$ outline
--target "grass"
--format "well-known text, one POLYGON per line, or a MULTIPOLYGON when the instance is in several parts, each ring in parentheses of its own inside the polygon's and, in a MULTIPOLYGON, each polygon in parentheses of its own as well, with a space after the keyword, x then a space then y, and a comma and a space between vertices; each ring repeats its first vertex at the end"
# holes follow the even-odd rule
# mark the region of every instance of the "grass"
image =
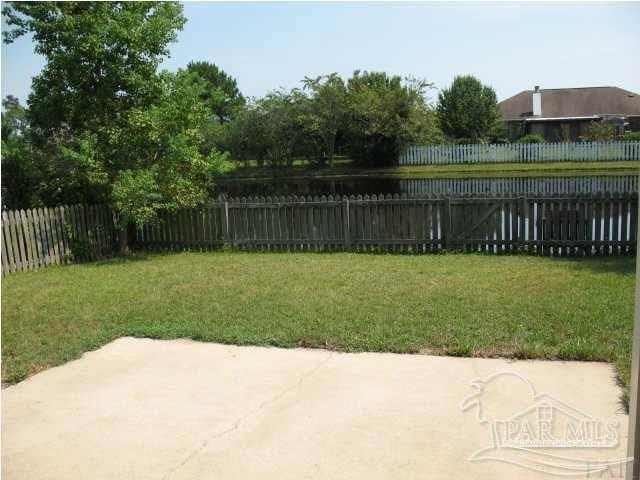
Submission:
POLYGON ((2 281, 2 377, 5 382, 16 382, 40 370, 69 361, 120 336, 163 338, 189 337, 197 340, 241 344, 318 347, 348 351, 428 352, 447 355, 606 361, 616 364, 622 386, 628 389, 635 278, 633 258, 593 258, 571 259, 453 254, 426 256, 350 254, 206 252, 202 253, 151 254, 90 264, 67 266, 8 276, 2 281))
MULTIPOLYGON (((335 162, 333 167, 319 168, 297 161, 292 166, 279 169, 275 172, 277 177, 297 180, 321 177, 325 178, 356 177, 397 178, 442 178, 532 176, 612 175, 637 175, 640 168, 640 162, 631 161, 518 163, 496 163, 460 165, 439 165, 405 166, 377 168, 357 167, 350 159, 340 158, 335 162)), ((250 167, 237 167, 224 177, 228 180, 250 180, 269 179, 274 177, 274 171, 268 167, 248 166, 250 167)))

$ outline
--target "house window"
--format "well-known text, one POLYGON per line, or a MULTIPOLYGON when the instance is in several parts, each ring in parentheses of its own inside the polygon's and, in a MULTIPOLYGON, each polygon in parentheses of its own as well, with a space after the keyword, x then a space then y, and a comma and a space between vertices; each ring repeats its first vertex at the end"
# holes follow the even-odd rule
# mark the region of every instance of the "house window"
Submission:
POLYGON ((537 407, 537 418, 538 422, 552 422, 553 418, 553 408, 550 404, 545 404, 537 407))

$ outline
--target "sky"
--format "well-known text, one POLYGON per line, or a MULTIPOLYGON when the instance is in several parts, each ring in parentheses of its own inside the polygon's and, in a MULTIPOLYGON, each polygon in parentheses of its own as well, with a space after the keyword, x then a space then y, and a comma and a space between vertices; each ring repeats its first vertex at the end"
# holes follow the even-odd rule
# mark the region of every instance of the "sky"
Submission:
MULTIPOLYGON (((544 88, 558 88, 592 86, 618 86, 640 94, 640 3, 260 3, 214 3, 194 2, 183 5, 187 22, 176 43, 170 45, 171 56, 160 67, 175 71, 194 59, 213 62, 237 79, 241 91, 247 96, 261 96, 273 89, 299 86, 302 78, 336 72, 347 78, 357 69, 424 78, 435 85, 429 96, 436 99, 438 89, 448 86, 456 75, 472 74, 494 88, 500 101, 537 84, 544 88)), ((23 37, 11 45, 2 45, 2 96, 13 94, 23 101, 29 95, 32 77, 44 66, 44 60, 33 53, 31 37, 23 37)))

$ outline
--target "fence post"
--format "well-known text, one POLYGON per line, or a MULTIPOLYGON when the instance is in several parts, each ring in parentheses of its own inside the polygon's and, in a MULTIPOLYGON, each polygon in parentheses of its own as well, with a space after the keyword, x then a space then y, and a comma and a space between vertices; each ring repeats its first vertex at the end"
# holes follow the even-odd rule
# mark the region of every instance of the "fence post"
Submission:
POLYGON ((344 204, 343 219, 344 248, 347 252, 351 247, 350 234, 350 217, 349 219, 350 211, 349 200, 346 196, 343 203, 344 204))
POLYGON ((224 205, 224 234, 227 245, 230 245, 231 243, 230 231, 229 226, 229 209, 228 202, 225 198, 224 205))
MULTIPOLYGON (((632 348, 630 384, 629 415, 628 440, 627 451, 629 460, 627 464, 626 478, 629 480, 636 480, 640 479, 640 382, 640 280, 640 261, 636 267, 635 309, 634 314, 634 324, 632 348)), ((640 253, 640 240, 637 244, 638 253, 640 253)), ((640 219, 640 208, 638 215, 640 219)))
POLYGON ((528 221, 529 214, 528 209, 528 200, 525 194, 521 199, 521 203, 520 214, 519 219, 520 221, 518 233, 518 243, 519 245, 517 249, 518 251, 523 252, 527 250, 527 246, 526 239, 527 241, 528 221))
POLYGON ((452 241, 451 237, 452 233, 451 222, 451 199, 448 195, 444 200, 443 207, 443 214, 441 222, 442 248, 444 251, 452 246, 452 241))

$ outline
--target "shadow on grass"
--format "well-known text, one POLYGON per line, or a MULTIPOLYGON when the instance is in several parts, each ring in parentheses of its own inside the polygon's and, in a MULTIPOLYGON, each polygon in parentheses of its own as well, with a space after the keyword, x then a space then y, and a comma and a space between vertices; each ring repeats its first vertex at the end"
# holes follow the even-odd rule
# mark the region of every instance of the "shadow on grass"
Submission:
POLYGON ((554 262, 558 262, 576 271, 587 271, 598 274, 606 274, 635 275, 636 263, 636 256, 620 256, 618 257, 586 257, 564 258, 557 258, 551 257, 550 260, 554 262))
POLYGON ((83 264, 100 266, 118 264, 125 264, 188 253, 209 253, 213 254, 222 252, 244 254, 251 253, 267 255, 272 254, 311 254, 331 256, 333 254, 355 254, 359 256, 382 256, 423 257, 446 256, 461 256, 493 258, 505 257, 538 258, 542 260, 560 263, 570 268, 580 271, 590 271, 594 273, 602 273, 635 274, 636 264, 636 257, 631 255, 621 256, 558 257, 529 255, 525 253, 511 253, 497 254, 481 252, 467 252, 454 250, 440 251, 425 253, 417 253, 405 251, 391 252, 384 249, 372 249, 365 251, 318 251, 314 250, 298 251, 291 251, 275 249, 271 250, 262 250, 258 248, 244 248, 222 247, 203 251, 196 249, 192 250, 136 249, 130 256, 120 256, 116 254, 112 257, 83 263, 83 264))
POLYGON ((109 266, 123 264, 127 264, 148 261, 154 258, 163 257, 179 254, 184 252, 172 251, 158 251, 136 250, 132 254, 125 256, 116 255, 112 257, 101 259, 91 262, 85 262, 84 265, 97 266, 99 267, 104 266, 109 266))
POLYGON ((121 256, 116 254, 112 257, 82 263, 86 265, 97 266, 108 266, 122 264, 129 264, 139 262, 148 261, 159 258, 175 256, 186 253, 216 253, 230 250, 222 248, 217 248, 205 250, 193 249, 170 250, 162 249, 151 249, 137 248, 129 256, 121 256))
MULTIPOLYGON (((524 252, 506 252, 497 254, 486 252, 466 252, 462 250, 448 250, 425 254, 429 255, 473 256, 488 258, 511 257, 527 259, 541 259, 539 260, 560 264, 565 267, 578 271, 586 271, 598 274, 605 274, 614 273, 624 275, 635 275, 636 269, 636 255, 584 256, 558 257, 546 255, 542 256, 524 252)), ((394 255, 406 255, 406 253, 399 252, 390 254, 394 255)), ((411 253, 407 255, 415 255, 411 253)))

